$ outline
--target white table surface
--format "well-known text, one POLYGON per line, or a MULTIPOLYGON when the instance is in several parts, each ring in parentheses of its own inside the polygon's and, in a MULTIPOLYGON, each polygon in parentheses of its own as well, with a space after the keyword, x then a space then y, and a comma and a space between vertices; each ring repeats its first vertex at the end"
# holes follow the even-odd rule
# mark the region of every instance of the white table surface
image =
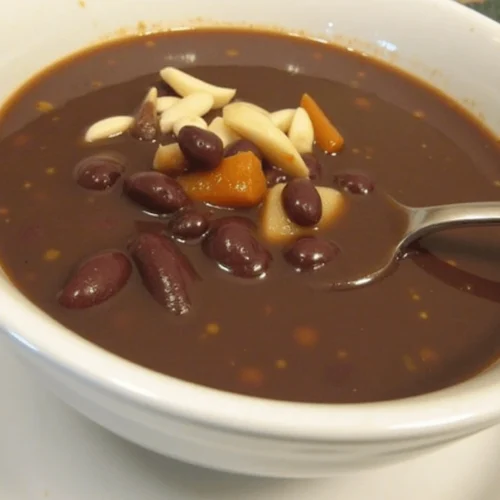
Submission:
POLYGON ((320 480, 284 480, 249 478, 204 470, 167 459, 128 443, 85 419, 57 399, 37 382, 7 348, 4 339, 0 337, 0 500, 241 500, 500 500, 500 426, 423 457, 392 466, 320 480))

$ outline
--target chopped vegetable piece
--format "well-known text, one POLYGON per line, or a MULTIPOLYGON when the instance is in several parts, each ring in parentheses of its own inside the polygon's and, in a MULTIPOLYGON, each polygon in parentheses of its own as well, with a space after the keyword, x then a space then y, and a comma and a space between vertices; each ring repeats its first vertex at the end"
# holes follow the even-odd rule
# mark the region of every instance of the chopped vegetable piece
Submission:
POLYGON ((191 126, 206 130, 208 129, 208 125, 204 119, 200 117, 195 116, 193 117, 185 117, 180 119, 174 123, 173 127, 173 131, 174 135, 178 136, 182 128, 186 126, 191 126))
POLYGON ((179 97, 173 96, 163 96, 157 98, 157 102, 156 107, 157 113, 161 114, 168 109, 181 100, 179 97))
POLYGON ((111 116, 113 117, 105 118, 95 123, 88 128, 85 134, 84 140, 88 143, 113 137, 120 135, 130 128, 134 122, 134 118, 129 116, 111 116))
POLYGON ((177 142, 166 145, 159 145, 153 160, 153 169, 169 175, 176 175, 185 170, 187 163, 185 158, 177 142))
POLYGON ((338 191, 332 188, 324 187, 316 187, 322 202, 322 216, 318 224, 312 227, 302 227, 292 222, 287 216, 282 203, 282 194, 285 184, 279 184, 269 189, 261 211, 261 232, 264 238, 273 243, 280 243, 287 242, 298 237, 310 235, 332 224, 340 214, 343 207, 343 195, 338 191))
POLYGON ((243 152, 224 159, 218 167, 211 171, 193 173, 180 177, 178 181, 191 199, 226 207, 248 207, 258 205, 264 197, 266 192, 266 181, 260 161, 252 152, 243 152))
POLYGON ((134 117, 134 122, 130 128, 130 133, 135 137, 142 140, 153 141, 156 137, 158 131, 157 104, 158 92, 156 88, 152 87, 147 94, 135 116, 134 117))
POLYGON ((211 94, 205 93, 193 93, 182 99, 163 112, 160 118, 160 128, 163 133, 168 133, 172 132, 174 124, 179 120, 188 117, 202 117, 212 108, 214 100, 211 94))
POLYGON ((296 112, 296 109, 284 109, 273 112, 270 116, 271 120, 282 132, 287 133, 289 130, 296 112))
POLYGON ((342 136, 335 126, 331 122, 316 102, 308 93, 302 95, 300 106, 306 110, 312 122, 316 141, 319 147, 327 153, 334 153, 340 151, 344 144, 344 140, 342 136))
POLYGON ((215 117, 212 121, 208 127, 208 131, 209 130, 217 135, 222 141, 224 147, 230 146, 241 138, 236 133, 226 126, 222 117, 215 117))
POLYGON ((213 104, 214 108, 220 108, 227 104, 232 100, 236 93, 236 89, 221 87, 213 85, 192 76, 174 67, 165 67, 160 73, 162 79, 176 91, 180 95, 184 97, 200 92, 209 93, 213 98, 213 104))
POLYGON ((300 154, 311 153, 313 148, 314 140, 314 129, 310 118, 307 112, 302 108, 298 108, 295 112, 288 132, 288 136, 292 143, 300 154))

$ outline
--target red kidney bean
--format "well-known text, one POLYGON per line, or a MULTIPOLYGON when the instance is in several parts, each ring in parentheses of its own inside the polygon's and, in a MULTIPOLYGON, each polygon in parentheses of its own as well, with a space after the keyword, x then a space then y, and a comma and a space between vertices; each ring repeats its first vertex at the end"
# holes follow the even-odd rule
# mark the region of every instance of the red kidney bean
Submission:
POLYGON ((265 169, 265 174, 267 186, 268 188, 275 186, 276 184, 288 182, 290 178, 284 171, 279 168, 273 166, 265 169))
POLYGON ((322 173, 322 165, 313 153, 305 153, 301 155, 306 165, 309 170, 309 178, 312 180, 316 180, 320 178, 322 173))
POLYGON ((189 293, 189 288, 195 280, 199 278, 186 257, 181 253, 173 242, 161 235, 150 233, 142 233, 134 240, 129 247, 130 252, 142 278, 143 284, 155 300, 170 312, 176 315, 182 315, 191 311, 192 305, 189 293))
POLYGON ((145 101, 141 106, 136 114, 134 122, 130 129, 131 135, 141 140, 152 141, 156 138, 158 131, 158 121, 155 104, 150 101, 145 101))
POLYGON ((164 174, 157 172, 150 171, 137 173, 126 179, 124 185, 124 190, 128 197, 148 210, 160 214, 167 214, 172 213, 190 204, 190 200, 185 192, 178 182, 164 174))
POLYGON ((63 306, 70 309, 83 309, 98 305, 106 301, 118 293, 126 284, 131 274, 132 266, 129 260, 123 253, 116 251, 108 251, 91 257, 80 265, 74 272, 60 293, 58 299, 59 303, 63 306))
POLYGON ((182 127, 177 138, 181 150, 189 163, 190 167, 197 169, 210 170, 215 168, 221 163, 223 156, 223 144, 220 138, 215 134, 210 131, 202 129, 198 127, 189 125, 182 127))
POLYGON ((77 183, 82 187, 92 190, 103 191, 109 189, 117 182, 124 172, 124 164, 117 156, 105 155, 94 155, 81 160, 75 167, 74 173, 77 183))
POLYGON ((232 144, 226 147, 224 153, 224 157, 228 157, 233 156, 239 153, 246 152, 252 152, 255 156, 261 160, 263 159, 262 153, 258 147, 252 142, 248 140, 244 139, 239 139, 241 140, 236 141, 232 144))
POLYGON ((207 231, 209 227, 209 221, 205 214, 193 209, 187 209, 177 213, 169 223, 169 229, 173 236, 181 240, 192 240, 201 238, 207 231))
POLYGON ((266 272, 272 259, 271 255, 254 236, 249 228, 242 224, 233 222, 221 223, 212 230, 204 241, 203 248, 207 256, 214 259, 222 268, 235 275, 244 278, 253 278, 261 276, 266 272))
POLYGON ((282 193, 282 200, 283 206, 287 214, 291 221, 301 226, 307 227, 316 225, 320 221, 322 214, 322 203, 319 194, 311 180, 302 178, 295 178, 288 182, 282 193))
POLYGON ((319 269, 334 259, 339 252, 338 247, 333 243, 317 237, 304 237, 297 240, 284 251, 284 256, 287 262, 300 271, 307 271, 319 269))
POLYGON ((357 173, 342 173, 334 176, 334 186, 344 191, 348 192, 352 194, 359 194, 366 195, 370 193, 374 190, 374 184, 371 178, 365 174, 357 173))

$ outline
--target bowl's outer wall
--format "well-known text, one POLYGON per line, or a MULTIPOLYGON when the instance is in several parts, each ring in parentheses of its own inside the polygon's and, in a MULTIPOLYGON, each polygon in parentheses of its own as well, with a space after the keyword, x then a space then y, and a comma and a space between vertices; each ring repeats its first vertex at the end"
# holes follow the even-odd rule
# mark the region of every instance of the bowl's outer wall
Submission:
MULTIPOLYGON (((425 404, 415 403, 414 421, 396 424, 396 415, 407 415, 405 402, 359 410, 298 409, 274 411, 279 406, 265 403, 252 403, 252 412, 240 414, 233 410, 240 407, 228 399, 228 408, 210 407, 213 396, 207 391, 191 401, 181 401, 179 395, 187 394, 180 382, 165 380, 165 387, 176 389, 169 396, 158 381, 144 371, 135 379, 144 383, 128 387, 123 381, 136 369, 101 353, 52 324, 17 294, 5 278, 0 275, 0 321, 16 349, 31 366, 36 375, 72 406, 112 431, 153 450, 201 465, 250 474, 305 477, 328 475, 338 470, 354 469, 404 457, 478 431, 500 418, 499 366, 467 385, 449 390, 445 407, 439 407, 439 396, 428 396, 425 404), (472 391, 479 394, 469 413, 459 404, 462 393, 472 401, 472 391), (311 421, 294 420, 295 415, 311 415, 311 421), (492 385, 491 401, 483 397, 492 385)), ((467 107, 496 133, 500 135, 500 64, 493 64, 500 50, 500 28, 466 9, 445 0, 308 0, 306 8, 303 2, 287 2, 285 9, 281 0, 255 0, 251 2, 186 0, 179 2, 159 0, 17 0, 3 4, 0 24, 1 57, 0 100, 4 100, 32 74, 60 57, 128 27, 130 33, 218 21, 224 23, 278 26, 353 47, 409 70, 452 96, 467 107)))
POLYGON ((260 476, 302 478, 327 477, 335 473, 360 470, 412 457, 480 431, 490 425, 476 425, 452 429, 451 433, 408 440, 369 442, 360 441, 342 442, 295 441, 291 438, 287 440, 231 432, 165 414, 159 414, 148 409, 138 407, 125 399, 114 397, 100 387, 86 382, 68 373, 64 373, 15 342, 15 349, 37 377, 42 376, 42 380, 56 395, 85 416, 123 438, 154 451, 192 464, 224 471, 260 476))

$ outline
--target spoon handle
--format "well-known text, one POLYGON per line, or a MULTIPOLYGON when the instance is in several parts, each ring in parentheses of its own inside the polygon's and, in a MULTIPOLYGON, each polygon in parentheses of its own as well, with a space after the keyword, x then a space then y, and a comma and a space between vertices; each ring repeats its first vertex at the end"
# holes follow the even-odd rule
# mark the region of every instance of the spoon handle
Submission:
POLYGON ((409 210, 410 220, 407 235, 406 244, 431 232, 448 228, 458 227, 468 225, 489 225, 500 224, 500 202, 477 202, 473 203, 465 203, 442 205, 420 208, 413 208, 409 210))

